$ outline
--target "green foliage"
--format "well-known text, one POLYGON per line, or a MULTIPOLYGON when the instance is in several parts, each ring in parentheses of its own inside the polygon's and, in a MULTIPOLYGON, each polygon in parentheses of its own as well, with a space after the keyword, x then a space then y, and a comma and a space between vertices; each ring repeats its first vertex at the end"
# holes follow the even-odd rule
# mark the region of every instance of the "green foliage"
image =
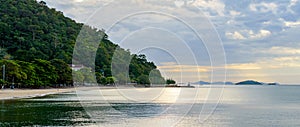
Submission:
POLYGON ((138 77, 137 80, 138 83, 141 84, 145 85, 150 84, 149 76, 145 75, 142 75, 138 77))
POLYGON ((72 70, 68 64, 62 60, 58 59, 54 59, 49 62, 51 62, 51 66, 52 64, 55 68, 55 71, 58 76, 57 81, 58 84, 72 84, 72 70))
MULTIPOLYGON (((33 63, 26 62, 22 61, 8 60, 0 60, 0 65, 5 65, 5 81, 8 83, 14 83, 21 86, 24 85, 30 87, 35 87, 44 86, 48 85, 55 84, 58 76, 56 72, 55 71, 55 67, 51 65, 49 61, 36 59, 33 63)), ((1 72, 3 71, 3 67, 1 67, 1 72)), ((2 72, 0 75, 2 78, 2 72)))
POLYGON ((30 86, 28 87, 50 86, 54 84, 72 84, 73 81, 82 84, 83 82, 90 83, 110 84, 115 83, 124 84, 130 82, 140 82, 144 84, 150 84, 149 77, 152 83, 161 83, 163 79, 153 62, 148 62, 145 55, 141 55, 131 54, 129 50, 126 50, 111 42, 104 30, 100 30, 84 25, 64 16, 62 12, 48 8, 44 1, 37 2, 36 0, 0 0, 0 40, 1 44, 0 53, 1 61, 0 65, 4 64, 8 66, 7 71, 6 82, 15 82, 25 87, 30 86), (78 72, 73 73, 74 78, 72 81, 72 73, 69 64, 82 64, 86 67, 78 72), (112 77, 112 66, 116 69, 120 69, 125 63, 130 74, 125 73, 127 72, 118 73, 112 77), (118 61, 116 65, 112 65, 113 56, 117 53, 118 61), (75 46, 79 50, 73 52, 75 46), (157 70, 153 74, 152 73, 153 70, 157 70), (89 73, 95 71, 95 74, 89 73))
POLYGON ((71 63, 72 53, 76 38, 83 24, 76 23, 75 21, 68 18, 64 17, 63 13, 52 9, 48 8, 44 2, 37 3, 37 1, 33 0, 0 0, 0 33, 1 47, 4 47, 7 51, 7 53, 15 57, 16 60, 20 60, 30 62, 35 59, 51 60, 55 58, 59 59, 63 59, 67 63, 71 63))
POLYGON ((176 81, 172 79, 168 79, 166 80, 166 84, 169 84, 167 85, 172 84, 176 84, 176 81))
POLYGON ((73 71, 73 81, 77 84, 82 84, 84 80, 84 75, 79 71, 73 71))
POLYGON ((23 86, 24 85, 32 87, 36 85, 36 84, 40 84, 40 85, 44 83, 40 82, 36 83, 37 81, 41 81, 42 80, 38 78, 36 72, 36 71, 32 63, 30 63, 22 61, 17 61, 17 63, 21 66, 21 70, 26 74, 26 79, 21 80, 20 82, 23 86))
POLYGON ((106 83, 112 85, 114 85, 116 81, 116 78, 112 77, 107 77, 106 79, 106 83))
MULTIPOLYGON (((27 77, 26 73, 23 72, 20 65, 15 61, 11 60, 0 60, 0 65, 5 65, 5 72, 6 70, 5 77, 5 81, 10 82, 18 82, 16 83, 23 81, 21 80, 25 80, 27 77)), ((2 73, 3 69, 1 66, 1 71, 2 73)), ((1 77, 3 76, 1 72, 1 77)))
POLYGON ((2 79, 0 79, 0 84, 4 84, 5 81, 2 79))
POLYGON ((7 54, 6 49, 0 48, 0 58, 3 59, 5 58, 5 56, 9 55, 7 54))
POLYGON ((86 67, 79 70, 79 71, 83 76, 84 77, 83 82, 86 83, 96 83, 96 80, 95 75, 93 75, 91 68, 88 68, 86 67))
POLYGON ((52 63, 49 61, 38 59, 37 59, 33 61, 33 65, 35 69, 36 74, 39 79, 38 82, 35 83, 38 85, 45 86, 53 84, 56 84, 56 82, 58 78, 58 76, 54 66, 50 64, 52 63))
POLYGON ((159 70, 155 69, 156 70, 152 70, 149 75, 149 77, 151 84, 165 84, 166 83, 165 79, 161 76, 161 74, 159 70))

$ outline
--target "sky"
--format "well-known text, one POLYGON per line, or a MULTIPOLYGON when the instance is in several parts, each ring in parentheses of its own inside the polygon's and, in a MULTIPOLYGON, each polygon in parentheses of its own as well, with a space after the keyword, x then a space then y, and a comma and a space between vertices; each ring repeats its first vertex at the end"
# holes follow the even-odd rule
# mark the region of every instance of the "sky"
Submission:
POLYGON ((79 22, 87 24, 100 29, 104 29, 108 35, 109 39, 134 53, 140 53, 145 54, 149 60, 155 62, 162 74, 166 77, 174 79, 178 82, 193 82, 201 80, 206 81, 229 81, 236 82, 244 80, 256 80, 264 82, 278 82, 284 84, 300 84, 300 35, 300 1, 296 0, 185 0, 124 0, 120 1, 108 0, 44 0, 49 6, 63 12, 67 16, 79 22))

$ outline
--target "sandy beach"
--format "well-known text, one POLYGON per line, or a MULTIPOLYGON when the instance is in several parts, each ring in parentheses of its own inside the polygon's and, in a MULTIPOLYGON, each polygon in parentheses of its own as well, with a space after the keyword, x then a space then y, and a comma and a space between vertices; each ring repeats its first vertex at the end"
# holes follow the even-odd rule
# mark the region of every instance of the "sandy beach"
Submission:
MULTIPOLYGON (((8 89, 10 88, 4 89, 0 89, 0 100, 20 99, 25 98, 30 98, 44 96, 52 94, 56 94, 68 92, 73 92, 77 90, 83 91, 87 90, 96 89, 116 89, 115 87, 109 86, 79 86, 81 87, 65 88, 59 88, 41 89, 8 89)), ((126 88, 128 87, 123 87, 126 88)))
MULTIPOLYGON (((10 88, 4 89, 0 89, 0 100, 20 99, 25 98, 30 98, 44 96, 52 94, 56 94, 68 92, 73 92, 77 90, 81 90, 83 91, 87 90, 100 89, 129 89, 136 88, 136 87, 124 86, 114 87, 116 86, 80 86, 82 87, 66 88, 59 88, 41 89, 8 89, 10 88)), ((154 88, 162 88, 162 86, 158 86, 156 87, 151 87, 154 88)), ((145 88, 143 87, 137 87, 138 88, 145 88)), ((167 86, 166 88, 168 88, 167 86)))
POLYGON ((67 92, 71 92, 75 91, 75 88, 53 88, 51 89, 8 89, 0 90, 0 100, 16 99, 25 98, 29 98, 48 95, 52 94, 55 94, 67 92))

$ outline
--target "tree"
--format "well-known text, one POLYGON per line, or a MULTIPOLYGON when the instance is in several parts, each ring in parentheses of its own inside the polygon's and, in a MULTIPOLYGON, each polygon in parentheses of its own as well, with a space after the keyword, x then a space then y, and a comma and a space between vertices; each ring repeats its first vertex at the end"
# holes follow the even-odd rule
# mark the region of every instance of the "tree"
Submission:
POLYGON ((21 61, 17 61, 17 62, 20 66, 22 71, 26 74, 26 79, 23 79, 20 81, 21 85, 25 86, 26 87, 34 87, 36 86, 35 82, 39 80, 36 74, 34 66, 33 67, 32 63, 21 61))
MULTIPOLYGON (((108 36, 103 29, 101 30, 85 25, 81 23, 77 23, 73 20, 67 17, 61 12, 48 8, 45 1, 27 0, 2 0, 0 6, 0 43, 1 41, 0 58, 8 60, 14 60, 18 64, 22 64, 20 68, 21 72, 16 72, 10 80, 14 80, 24 85, 35 86, 58 84, 68 84, 72 82, 69 69, 65 64, 78 63, 92 69, 88 71, 97 72, 103 71, 103 76, 95 75, 87 71, 81 72, 84 77, 83 81, 88 82, 95 83, 97 77, 97 82, 103 84, 111 83, 111 79, 108 81, 106 77, 114 76, 119 83, 123 84, 130 81, 133 82, 138 81, 138 77, 142 75, 150 75, 151 71, 157 68, 153 62, 149 62, 144 54, 133 54, 128 50, 122 48, 118 45, 109 40, 108 36), (126 68, 129 72, 123 72, 121 74, 112 75, 112 65, 111 65, 114 54, 118 49, 120 65, 126 64, 126 68), (81 49, 81 51, 74 51, 74 47, 81 49), (63 60, 58 62, 57 59, 63 60), (29 66, 29 69, 24 68, 29 66), (24 63, 18 61, 28 62, 24 63), (78 35, 80 39, 77 39, 78 35)), ((162 76, 157 74, 153 78, 149 77, 153 83, 163 78, 162 76)))
POLYGON ((79 70, 82 74, 84 77, 83 82, 88 83, 96 83, 96 80, 95 75, 93 75, 91 68, 83 67, 85 68, 83 68, 79 70))
POLYGON ((45 1, 41 1, 38 3, 42 6, 46 6, 46 2, 45 1))
POLYGON ((4 79, 0 79, 1 88, 0 89, 4 89, 5 85, 6 84, 9 82, 2 80, 4 79))
POLYGON ((76 84, 80 83, 78 84, 82 84, 84 80, 84 75, 80 72, 82 71, 73 71, 73 80, 76 84))
MULTIPOLYGON (((0 60, 0 65, 5 65, 5 81, 9 83, 16 83, 16 84, 21 82, 23 80, 27 78, 27 77, 26 73, 23 72, 20 65, 15 61, 11 60, 0 60)), ((3 68, 1 68, 1 72, 3 71, 3 68)), ((3 76, 2 73, 1 73, 1 77, 3 76)))
POLYGON ((137 80, 137 81, 139 84, 148 85, 150 84, 149 76, 145 75, 142 75, 138 77, 137 80))
POLYGON ((55 68, 55 70, 58 75, 58 77, 56 83, 59 84, 66 84, 64 85, 72 84, 72 71, 70 67, 67 63, 62 60, 58 59, 54 59, 49 62, 51 62, 51 66, 52 64, 55 68))
POLYGON ((106 79, 103 75, 102 73, 98 72, 96 72, 96 75, 97 83, 104 85, 108 84, 107 83, 106 79))
POLYGON ((118 74, 117 74, 115 78, 116 78, 118 84, 123 84, 123 85, 129 82, 129 79, 127 77, 124 73, 120 73, 118 74))
POLYGON ((4 58, 7 54, 6 49, 0 48, 0 58, 3 59, 4 59, 4 58))
POLYGON ((52 65, 51 65, 50 61, 43 60, 39 59, 36 59, 33 61, 33 65, 35 69, 36 74, 38 78, 38 79, 35 84, 42 86, 45 86, 50 85, 55 83, 58 77, 58 74, 57 74, 54 66, 52 65))
POLYGON ((151 84, 164 84, 167 82, 165 80, 161 75, 160 71, 156 69, 155 69, 151 71, 149 75, 149 77, 151 84))
POLYGON ((114 77, 107 77, 106 80, 107 83, 111 85, 114 85, 116 80, 114 77))
POLYGON ((166 82, 166 84, 170 85, 171 84, 176 84, 176 81, 172 79, 167 79, 166 82))

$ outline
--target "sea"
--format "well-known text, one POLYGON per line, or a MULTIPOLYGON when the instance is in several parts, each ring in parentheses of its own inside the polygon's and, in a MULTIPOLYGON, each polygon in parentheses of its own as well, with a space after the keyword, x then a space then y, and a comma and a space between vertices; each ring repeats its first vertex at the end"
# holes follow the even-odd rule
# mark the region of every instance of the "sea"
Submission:
POLYGON ((292 85, 260 86, 228 86, 213 85, 209 86, 197 86, 193 88, 113 88, 115 89, 98 87, 82 90, 79 89, 75 92, 58 94, 41 97, 23 99, 7 100, 0 100, 0 126, 86 126, 95 127, 93 126, 107 127, 206 127, 296 127, 300 126, 300 86, 292 85))

